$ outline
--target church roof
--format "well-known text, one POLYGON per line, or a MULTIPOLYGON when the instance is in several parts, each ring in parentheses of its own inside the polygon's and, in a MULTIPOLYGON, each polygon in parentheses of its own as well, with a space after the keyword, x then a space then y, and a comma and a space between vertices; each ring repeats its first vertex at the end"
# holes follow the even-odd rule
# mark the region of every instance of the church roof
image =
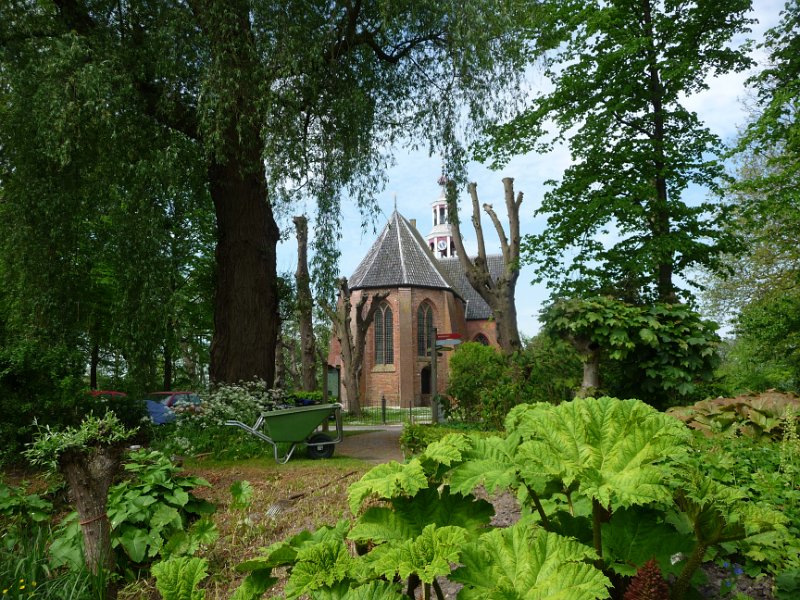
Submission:
MULTIPOLYGON (((486 302, 470 284, 458 257, 440 258, 439 263, 442 269, 453 283, 457 292, 466 302, 465 320, 486 320, 492 316, 492 311, 486 302)), ((488 255, 487 259, 488 269, 494 280, 503 272, 503 259, 501 255, 488 255)))
POLYGON ((427 244, 415 227, 395 210, 390 217, 389 221, 349 280, 349 289, 400 287, 422 287, 438 289, 449 289, 460 295, 458 289, 440 267, 439 261, 434 257, 427 244))
MULTIPOLYGON (((437 259, 433 254, 419 232, 405 217, 394 211, 387 224, 348 281, 350 289, 405 287, 420 287, 451 290, 466 301, 466 320, 485 320, 493 315, 488 305, 469 282, 458 258, 454 257, 437 259)), ((487 260, 491 276, 496 279, 503 271, 502 255, 489 255, 487 260)))

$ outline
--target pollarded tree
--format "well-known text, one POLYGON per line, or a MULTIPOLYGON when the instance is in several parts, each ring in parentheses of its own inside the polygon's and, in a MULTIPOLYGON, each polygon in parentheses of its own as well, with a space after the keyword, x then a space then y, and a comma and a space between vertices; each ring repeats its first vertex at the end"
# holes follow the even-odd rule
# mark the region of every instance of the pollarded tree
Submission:
POLYGON ((698 264, 716 271, 721 253, 735 249, 735 239, 718 226, 723 208, 710 202, 691 204, 683 198, 688 186, 700 186, 717 193, 725 172, 719 158, 721 142, 686 105, 685 98, 708 88, 708 76, 740 71, 751 64, 742 48, 731 47, 733 37, 747 30, 750 0, 723 0, 719 2, 644 0, 549 1, 553 51, 546 71, 554 91, 537 96, 526 111, 507 124, 496 128, 486 153, 499 162, 541 146, 547 123, 553 121, 559 141, 566 138, 574 161, 547 195, 537 213, 548 215, 548 226, 543 234, 524 237, 523 256, 541 266, 540 274, 556 287, 603 292, 632 301, 656 300, 673 303, 680 294, 675 278, 698 264), (574 251, 576 257, 566 270, 563 258, 574 251), (605 245, 598 236, 611 233, 611 241, 605 245))
POLYGON ((340 278, 339 283, 339 300, 335 309, 321 301, 320 306, 332 323, 332 335, 338 340, 345 373, 343 382, 346 389, 350 413, 359 416, 361 411, 360 396, 360 385, 363 368, 367 332, 381 303, 388 295, 388 291, 369 293, 363 292, 354 307, 351 301, 351 292, 349 288, 347 278, 340 278), (356 321, 353 327, 353 317, 356 321))
MULTIPOLYGON (((220 383, 258 378, 273 381, 278 307, 276 248, 280 234, 275 215, 281 198, 292 197, 292 188, 321 199, 322 233, 335 232, 339 223, 339 189, 352 184, 354 200, 367 209, 387 158, 382 150, 412 132, 424 132, 434 145, 453 147, 451 118, 463 106, 475 121, 485 121, 500 98, 498 86, 513 89, 524 61, 523 38, 510 30, 518 21, 509 13, 517 4, 469 0, 455 4, 422 1, 266 2, 259 0, 191 0, 176 2, 56 0, 46 5, 15 0, 0 7, 0 65, 9 104, 28 110, 27 126, 46 132, 54 166, 35 173, 12 164, 9 171, 22 187, 42 176, 42 189, 85 180, 97 163, 118 168, 138 164, 138 149, 127 141, 140 132, 129 125, 136 122, 164 154, 163 164, 173 164, 171 186, 186 190, 190 174, 200 171, 216 217, 216 282, 210 376, 220 383), (108 131, 94 137, 85 135, 83 125, 97 121, 109 124, 108 131), (102 158, 91 158, 96 149, 103 149, 102 158)), ((95 178, 94 202, 113 179, 113 167, 95 178)), ((18 129, 11 133, 17 147, 28 143, 18 129)), ((49 222, 54 225, 65 214, 53 209, 49 222)), ((144 181, 151 175, 149 166, 137 174, 144 181)))
POLYGON ((484 203, 483 208, 491 220, 500 240, 503 262, 503 271, 498 274, 491 274, 489 267, 481 221, 476 183, 470 183, 468 188, 472 202, 472 221, 478 243, 478 254, 474 259, 470 259, 464 247, 459 223, 455 186, 452 182, 448 184, 447 197, 449 218, 454 230, 453 238, 456 248, 458 258, 470 283, 491 308, 496 325, 497 336, 500 347, 505 355, 510 355, 519 350, 521 345, 517 322, 517 314, 515 300, 515 291, 520 269, 520 235, 519 212, 523 197, 522 191, 514 196, 513 179, 508 177, 503 179, 505 201, 509 223, 508 237, 491 204, 484 203))

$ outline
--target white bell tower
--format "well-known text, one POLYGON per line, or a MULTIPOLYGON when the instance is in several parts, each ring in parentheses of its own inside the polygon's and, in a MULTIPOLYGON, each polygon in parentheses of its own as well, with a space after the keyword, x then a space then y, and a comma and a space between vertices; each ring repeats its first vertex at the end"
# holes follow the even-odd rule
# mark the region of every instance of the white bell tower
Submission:
POLYGON ((441 188, 441 196, 431 204, 432 210, 432 219, 433 227, 430 233, 426 236, 426 240, 431 250, 437 258, 448 258, 456 255, 452 227, 449 222, 447 204, 445 194, 445 179, 443 175, 439 180, 441 188))

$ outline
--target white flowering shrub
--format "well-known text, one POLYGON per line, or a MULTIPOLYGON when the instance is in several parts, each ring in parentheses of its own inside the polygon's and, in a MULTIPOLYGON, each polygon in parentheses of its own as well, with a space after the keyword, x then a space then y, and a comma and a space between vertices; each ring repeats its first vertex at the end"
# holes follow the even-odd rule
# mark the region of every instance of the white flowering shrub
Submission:
POLYGON ((252 381, 218 385, 207 392, 201 394, 202 402, 199 406, 188 406, 176 409, 177 418, 174 432, 162 441, 163 449, 168 452, 180 454, 194 454, 209 453, 219 458, 245 458, 260 455, 271 451, 263 442, 237 428, 224 425, 229 420, 238 420, 252 425, 260 414, 281 406, 286 402, 283 390, 269 389, 264 381, 256 379, 252 381))

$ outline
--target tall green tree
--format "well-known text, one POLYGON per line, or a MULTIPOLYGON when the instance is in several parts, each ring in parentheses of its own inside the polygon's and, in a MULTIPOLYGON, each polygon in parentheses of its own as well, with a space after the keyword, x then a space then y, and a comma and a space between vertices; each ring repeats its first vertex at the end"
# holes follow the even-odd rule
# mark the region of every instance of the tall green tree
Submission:
POLYGON ((566 0, 547 3, 552 19, 549 41, 553 48, 545 73, 552 83, 552 91, 536 96, 528 109, 510 122, 493 130, 493 140, 482 149, 499 163, 514 155, 549 146, 544 137, 549 126, 555 128, 556 141, 566 139, 574 162, 546 195, 536 214, 548 215, 545 233, 524 237, 526 259, 540 264, 540 274, 558 288, 612 294, 624 300, 674 302, 681 293, 675 277, 687 277, 688 269, 700 265, 717 270, 721 253, 735 249, 735 238, 718 226, 724 209, 714 202, 689 203, 685 196, 690 185, 719 193, 725 170, 719 159, 721 142, 686 105, 686 98, 708 88, 708 77, 746 69, 751 63, 743 48, 733 46, 733 37, 747 30, 750 0, 723 0, 719 2, 644 0, 566 0), (562 265, 569 256, 573 260, 566 270, 562 265))
POLYGON ((711 280, 706 296, 711 307, 728 317, 732 315, 736 338, 726 356, 723 372, 724 379, 735 393, 745 390, 760 390, 772 387, 797 390, 800 385, 800 354, 798 350, 798 328, 800 324, 800 250, 797 243, 797 233, 800 229, 800 76, 800 3, 790 0, 785 5, 779 24, 768 31, 760 47, 767 53, 766 64, 749 82, 755 93, 752 118, 740 137, 735 148, 739 162, 735 181, 731 188, 736 217, 727 225, 740 231, 747 243, 748 253, 731 261, 737 276, 726 279, 711 280))
MULTIPOLYGON (((452 149, 456 147, 452 119, 463 106, 477 122, 489 117, 499 86, 513 84, 523 60, 522 37, 514 35, 513 0, 501 6, 482 0, 471 0, 457 4, 371 0, 270 2, 261 0, 190 0, 168 3, 139 0, 54 0, 53 4, 14 0, 0 8, 2 72, 17 74, 8 101, 31 109, 26 125, 32 130, 47 129, 56 164, 42 174, 52 189, 56 181, 83 182, 87 173, 81 166, 109 165, 110 170, 97 177, 98 187, 111 185, 115 171, 138 163, 138 148, 127 141, 143 134, 162 155, 175 188, 185 189, 198 169, 212 203, 216 222, 214 332, 210 350, 211 378, 222 383, 258 377, 272 383, 279 326, 276 251, 280 234, 275 216, 281 200, 303 194, 319 198, 321 213, 317 235, 323 241, 336 238, 341 188, 351 184, 354 201, 368 208, 370 192, 380 184, 386 149, 409 132, 427 132, 432 143, 452 149), (96 121, 108 126, 90 139, 84 127, 96 121)), ((12 165, 10 171, 21 187, 31 179, 12 165)), ((150 170, 143 170, 138 180, 150 178, 150 170)))

